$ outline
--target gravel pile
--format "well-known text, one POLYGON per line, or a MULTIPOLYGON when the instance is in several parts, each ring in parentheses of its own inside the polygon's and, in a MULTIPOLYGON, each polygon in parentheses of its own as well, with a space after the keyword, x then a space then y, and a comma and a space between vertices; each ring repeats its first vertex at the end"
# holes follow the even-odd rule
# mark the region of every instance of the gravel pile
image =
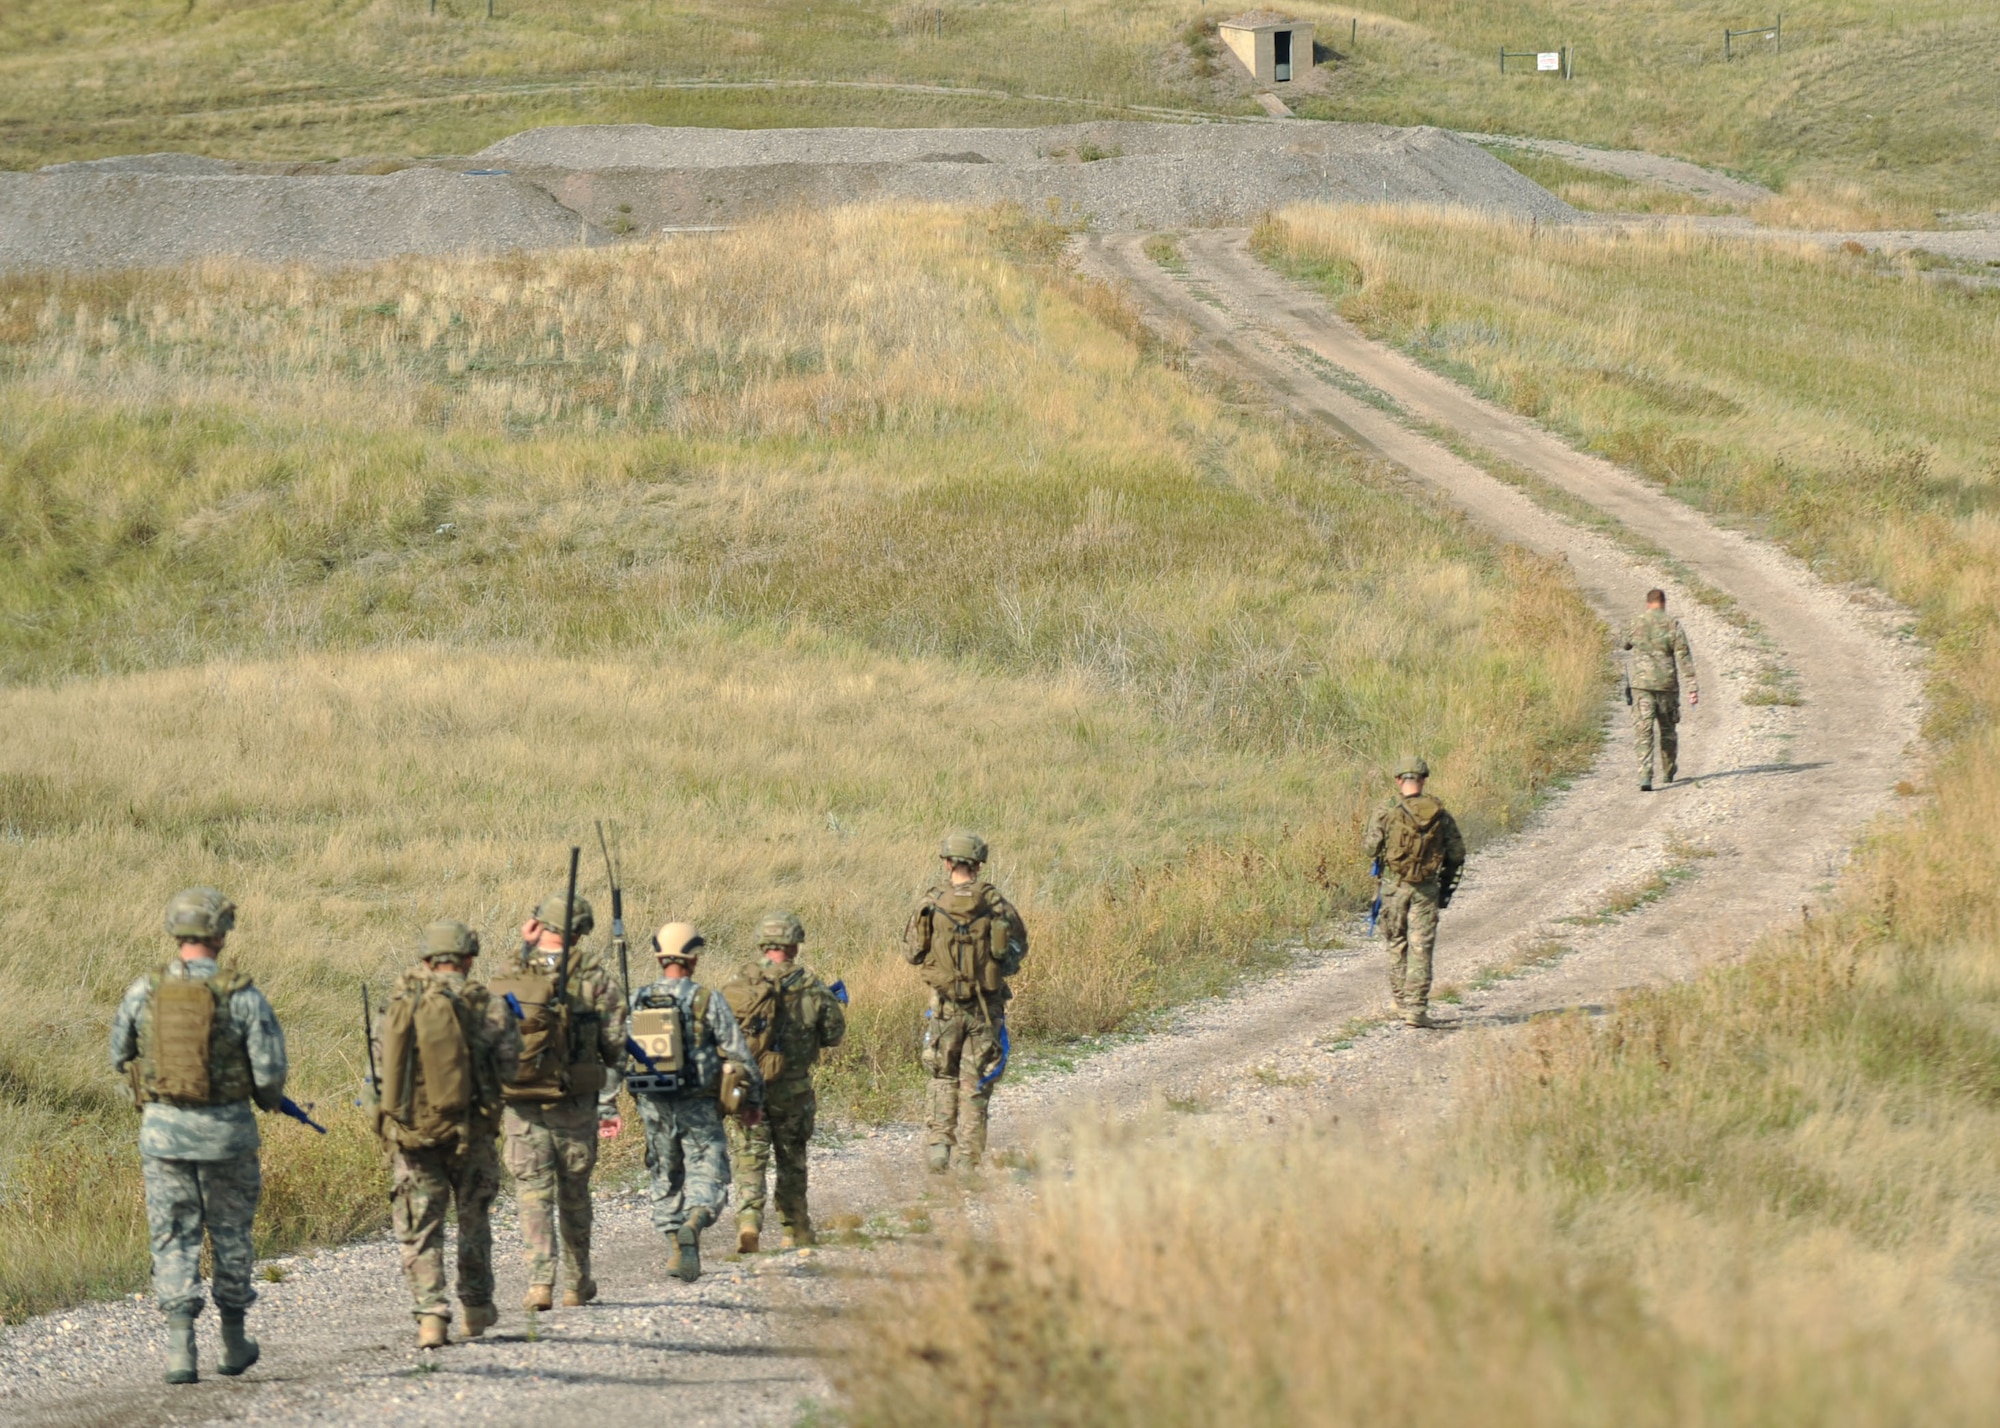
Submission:
POLYGON ((430 160, 394 173, 289 172, 184 154, 150 154, 59 165, 31 174, 0 174, 0 270, 171 265, 222 254, 267 261, 351 262, 401 255, 541 249, 680 228, 727 225, 772 210, 870 201, 1015 202, 1110 230, 1240 223, 1273 206, 1307 200, 1449 203, 1558 222, 1577 217, 1568 206, 1471 143, 1440 129, 1311 123, 1161 124, 1109 122, 1035 129, 824 129, 751 131, 615 126, 540 129, 513 136, 466 160, 430 160))
POLYGON ((1100 123, 1032 129, 726 131, 645 126, 553 127, 512 136, 479 153, 474 161, 531 178, 592 222, 639 231, 729 223, 763 211, 877 200, 987 203, 1010 200, 1111 230, 1239 224, 1272 207, 1303 200, 1452 203, 1554 222, 1573 219, 1573 209, 1478 147, 1440 129, 1295 122, 1222 125, 1100 123))
POLYGON ((296 177, 245 175, 194 167, 212 162, 181 154, 63 166, 33 174, 0 174, 0 269, 168 266, 222 254, 267 261, 349 262, 413 253, 492 252, 562 246, 596 238, 579 219, 530 182, 502 175, 471 175, 434 168, 414 168, 379 176, 296 177))

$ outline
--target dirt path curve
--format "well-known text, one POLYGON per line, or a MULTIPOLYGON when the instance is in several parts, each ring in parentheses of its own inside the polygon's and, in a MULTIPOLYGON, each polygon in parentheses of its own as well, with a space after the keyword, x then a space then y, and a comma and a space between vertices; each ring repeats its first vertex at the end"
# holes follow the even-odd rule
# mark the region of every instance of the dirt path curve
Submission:
POLYGON ((1774 196, 1765 186, 1689 162, 1643 151, 1605 149, 1561 140, 1467 132, 1458 136, 1487 147, 1510 147, 1545 154, 1583 167, 1636 182, 1649 183, 1725 202, 1753 204, 1774 196))
MULTIPOLYGON (((1502 538, 1567 561, 1605 619, 1622 622, 1645 587, 1662 584, 1687 622, 1701 665, 1702 706, 1684 730, 1684 783, 1655 795, 1638 794, 1621 725, 1593 769, 1521 834, 1480 852, 1444 925, 1438 975, 1463 989, 1441 1032, 1365 1031, 1388 1002, 1378 956, 1363 945, 1299 949, 1292 971, 1188 1010, 1155 1034, 1123 1043, 1069 1072, 1020 1079, 996 1098, 995 1145, 1027 1146, 1064 1115, 1097 1108, 1128 1115, 1163 1102, 1258 1114, 1373 1115, 1408 1128, 1441 1108, 1473 1026, 1505 1026, 1547 1008, 1602 1004, 1622 988, 1689 974, 1791 916, 1833 876, 1857 830, 1890 799, 1916 734, 1919 690, 1911 645, 1893 635, 1895 612, 1817 583, 1804 569, 1369 342, 1247 256, 1243 232, 1211 231, 1186 241, 1187 274, 1171 275, 1143 256, 1138 236, 1089 239, 1086 267, 1134 292, 1149 317, 1273 402, 1336 429, 1502 538), (1671 568, 1549 512, 1413 428, 1424 422, 1526 468, 1671 554, 1671 568), (1731 595, 1760 628, 1753 638, 1694 600, 1681 571, 1731 595), (1609 900, 1664 869, 1678 871, 1669 891, 1622 918, 1600 918, 1609 900), (1795 678, 1801 705, 1745 704, 1773 660, 1795 678), (1524 958, 1534 965, 1506 980, 1481 974, 1524 958)), ((0 1418, 12 1424, 541 1422, 670 1412, 676 1423, 788 1423, 829 1390, 812 1345, 816 1318, 840 1311, 860 1279, 881 1272, 881 1255, 846 1248, 731 1262, 720 1232, 704 1247, 711 1273, 694 1286, 667 1277, 668 1250, 635 1196, 604 1195, 598 1209, 600 1305, 524 1320, 513 1225, 499 1222, 501 1325, 483 1341, 427 1357, 416 1352, 393 1246, 380 1239, 276 1264, 254 1318, 266 1359, 245 1378, 164 1393, 158 1312, 139 1298, 79 1307, 0 1332, 0 1418)), ((819 1213, 918 1216, 940 1188, 921 1173, 915 1133, 902 1126, 822 1148, 814 1159, 819 1213)))

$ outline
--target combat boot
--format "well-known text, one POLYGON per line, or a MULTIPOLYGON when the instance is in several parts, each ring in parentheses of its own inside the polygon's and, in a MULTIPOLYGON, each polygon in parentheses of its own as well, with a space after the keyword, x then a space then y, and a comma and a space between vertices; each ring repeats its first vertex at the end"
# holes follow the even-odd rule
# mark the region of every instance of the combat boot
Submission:
POLYGON ((929 1170, 932 1174, 943 1175, 949 1171, 951 1160, 951 1146, 947 1144, 934 1144, 929 1148, 928 1157, 929 1170))
POLYGON ((417 1346, 421 1349, 436 1349, 448 1345, 448 1316, 441 1313, 431 1313, 420 1316, 418 1322, 419 1337, 417 1346))
POLYGON ((759 1252, 761 1223, 759 1217, 752 1212, 739 1217, 737 1229, 737 1250, 739 1254, 753 1254, 759 1252))
POLYGON ((672 1273, 685 1282, 693 1283, 700 1277, 701 1271, 699 1248, 700 1225, 693 1220, 683 1224, 676 1233, 677 1253, 676 1261, 672 1273))
POLYGON ((193 1316, 189 1314, 168 1315, 168 1349, 165 1381, 171 1385, 193 1384, 199 1382, 193 1316))
POLYGON ((244 1333, 245 1310, 222 1308, 220 1312, 220 1333, 222 1352, 218 1367, 219 1372, 226 1376, 238 1376, 259 1361, 260 1351, 258 1341, 244 1333))
POLYGON ((584 1277, 579 1279, 575 1287, 565 1290, 562 1300, 564 1307, 579 1307, 588 1304, 597 1297, 598 1288, 593 1278, 584 1277))
POLYGON ((553 1306, 552 1285, 529 1285, 523 1300, 523 1309, 531 1311, 549 1311, 553 1306))
POLYGON ((1403 1016, 1404 1024, 1408 1027, 1418 1029, 1431 1028, 1434 1024, 1425 1007, 1415 1007, 1404 1011, 1403 1016))
POLYGON ((467 1340, 478 1338, 497 1322, 497 1309, 491 1304, 476 1305, 468 1304, 462 1306, 464 1336, 467 1340))

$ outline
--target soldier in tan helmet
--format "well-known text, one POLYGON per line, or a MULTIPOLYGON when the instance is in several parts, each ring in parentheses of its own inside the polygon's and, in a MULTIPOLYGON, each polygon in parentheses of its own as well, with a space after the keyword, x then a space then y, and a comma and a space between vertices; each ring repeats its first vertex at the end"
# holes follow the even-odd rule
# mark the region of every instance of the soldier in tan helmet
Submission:
POLYGON ((1399 1015, 1409 1027, 1429 1027, 1428 1007, 1439 912, 1450 903, 1465 860, 1465 848, 1456 821, 1437 799, 1424 791, 1431 770, 1423 757, 1404 755, 1393 775, 1398 792, 1375 811, 1364 835, 1364 854, 1373 860, 1379 881, 1378 917, 1381 935, 1389 953, 1391 990, 1399 1015))
POLYGON ((1004 1012, 1011 995, 1006 979, 1017 975, 1028 950, 1027 929, 1013 905, 980 873, 989 853, 984 838, 965 830, 947 836, 940 848, 946 879, 929 890, 905 928, 904 955, 932 988, 920 1059, 930 1078, 926 1155, 932 1173, 945 1174, 956 1160, 962 1168, 976 1167, 985 1152, 990 1094, 1004 1072, 1009 1044, 1004 1012))

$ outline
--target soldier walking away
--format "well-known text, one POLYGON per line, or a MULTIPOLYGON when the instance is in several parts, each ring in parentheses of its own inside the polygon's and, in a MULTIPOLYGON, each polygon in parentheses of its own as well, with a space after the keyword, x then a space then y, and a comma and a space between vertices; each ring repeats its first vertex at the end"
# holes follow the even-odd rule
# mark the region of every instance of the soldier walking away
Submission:
POLYGON ((651 944, 661 970, 660 979, 634 992, 631 1005, 632 1060, 626 1079, 644 1126, 653 1223, 678 1249, 673 1273, 688 1283, 700 1277, 699 1239, 702 1229, 716 1222, 727 1201, 730 1179, 729 1149, 723 1123, 725 1105, 752 1127, 758 1123, 765 1088, 755 1058, 726 1000, 693 978, 704 942, 692 923, 674 922, 660 927, 651 944))
POLYGON ((786 1249, 815 1243, 808 1203, 808 1147, 815 1128, 816 1095, 811 1072, 821 1052, 839 1046, 846 1032, 845 1014, 835 992, 796 960, 805 934, 799 918, 788 910, 767 913, 756 927, 762 963, 751 973, 722 989, 764 1080, 764 1113, 761 1123, 747 1123, 741 1115, 728 1117, 727 1129, 737 1200, 738 1253, 755 1253, 759 1247, 768 1172, 775 1157, 775 1197, 786 1249))
POLYGON ((991 1091, 1004 1073, 1009 1047, 1004 1011, 1011 996, 1006 980, 1017 975, 1028 950, 1027 928, 1016 910, 980 873, 989 851, 978 834, 962 831, 947 836, 940 849, 947 879, 930 890, 905 927, 904 954, 932 988, 920 1059, 930 1078, 927 1123, 927 1157, 932 1173, 946 1174, 956 1157, 961 1168, 975 1168, 985 1152, 991 1091))
POLYGON ((595 926, 591 905, 579 895, 571 906, 561 892, 544 901, 522 929, 523 948, 518 966, 489 984, 491 995, 504 1001, 517 1019, 521 1045, 517 1075, 502 1086, 505 1164, 514 1181, 529 1274, 524 1309, 549 1310, 560 1257, 565 1307, 588 1304, 598 1293, 591 1271, 592 1209, 590 1183, 601 1140, 614 1138, 622 1128, 617 1099, 626 1032, 624 1003, 608 975, 574 945, 595 926), (566 954, 562 936, 567 905, 571 945, 566 954))
POLYGON ((153 1264, 153 1292, 168 1321, 167 1384, 198 1383, 194 1322, 204 1304, 200 1263, 205 1232, 212 1257, 213 1294, 221 1319, 221 1374, 238 1376, 259 1360, 258 1342, 245 1334, 245 1313, 254 1300, 252 1226, 261 1191, 260 1136, 251 1103, 272 1112, 282 1103, 288 1066, 283 1033, 271 1006, 246 973, 217 961, 235 921, 234 903, 213 887, 196 887, 177 893, 165 910, 165 929, 178 955, 130 985, 112 1022, 110 1051, 113 1068, 129 1078, 135 1103, 142 1110, 139 1141, 153 1264))
POLYGON ((502 1109, 502 1086, 517 1073, 521 1040, 506 1003, 469 975, 481 948, 478 936, 462 922, 441 919, 426 929, 419 962, 404 973, 376 1029, 375 1060, 382 1078, 375 1122, 390 1154, 392 1222, 413 1297, 420 1349, 445 1346, 451 1313, 445 1291, 443 1251, 446 1214, 456 1203, 457 1215, 457 1282, 465 1338, 477 1338, 496 1322, 489 1213, 499 1189, 498 1139, 502 1109))
POLYGON ((1628 653, 1628 682, 1641 791, 1650 792, 1654 787, 1654 743, 1657 730, 1662 788, 1676 781, 1678 769, 1678 733, 1680 679, 1684 674, 1690 707, 1698 704, 1695 670, 1687 637, 1680 622, 1666 613, 1666 594, 1656 587, 1646 593, 1646 609, 1630 629, 1622 646, 1628 653))
POLYGON ((1430 771, 1426 760, 1410 754, 1401 760, 1394 775, 1399 791, 1373 814, 1364 837, 1364 853, 1373 860, 1379 876, 1379 927, 1389 954, 1390 986, 1398 1013, 1409 1027, 1431 1026, 1428 1010, 1439 911, 1449 906, 1465 860, 1464 842, 1452 814, 1424 790, 1430 771))

